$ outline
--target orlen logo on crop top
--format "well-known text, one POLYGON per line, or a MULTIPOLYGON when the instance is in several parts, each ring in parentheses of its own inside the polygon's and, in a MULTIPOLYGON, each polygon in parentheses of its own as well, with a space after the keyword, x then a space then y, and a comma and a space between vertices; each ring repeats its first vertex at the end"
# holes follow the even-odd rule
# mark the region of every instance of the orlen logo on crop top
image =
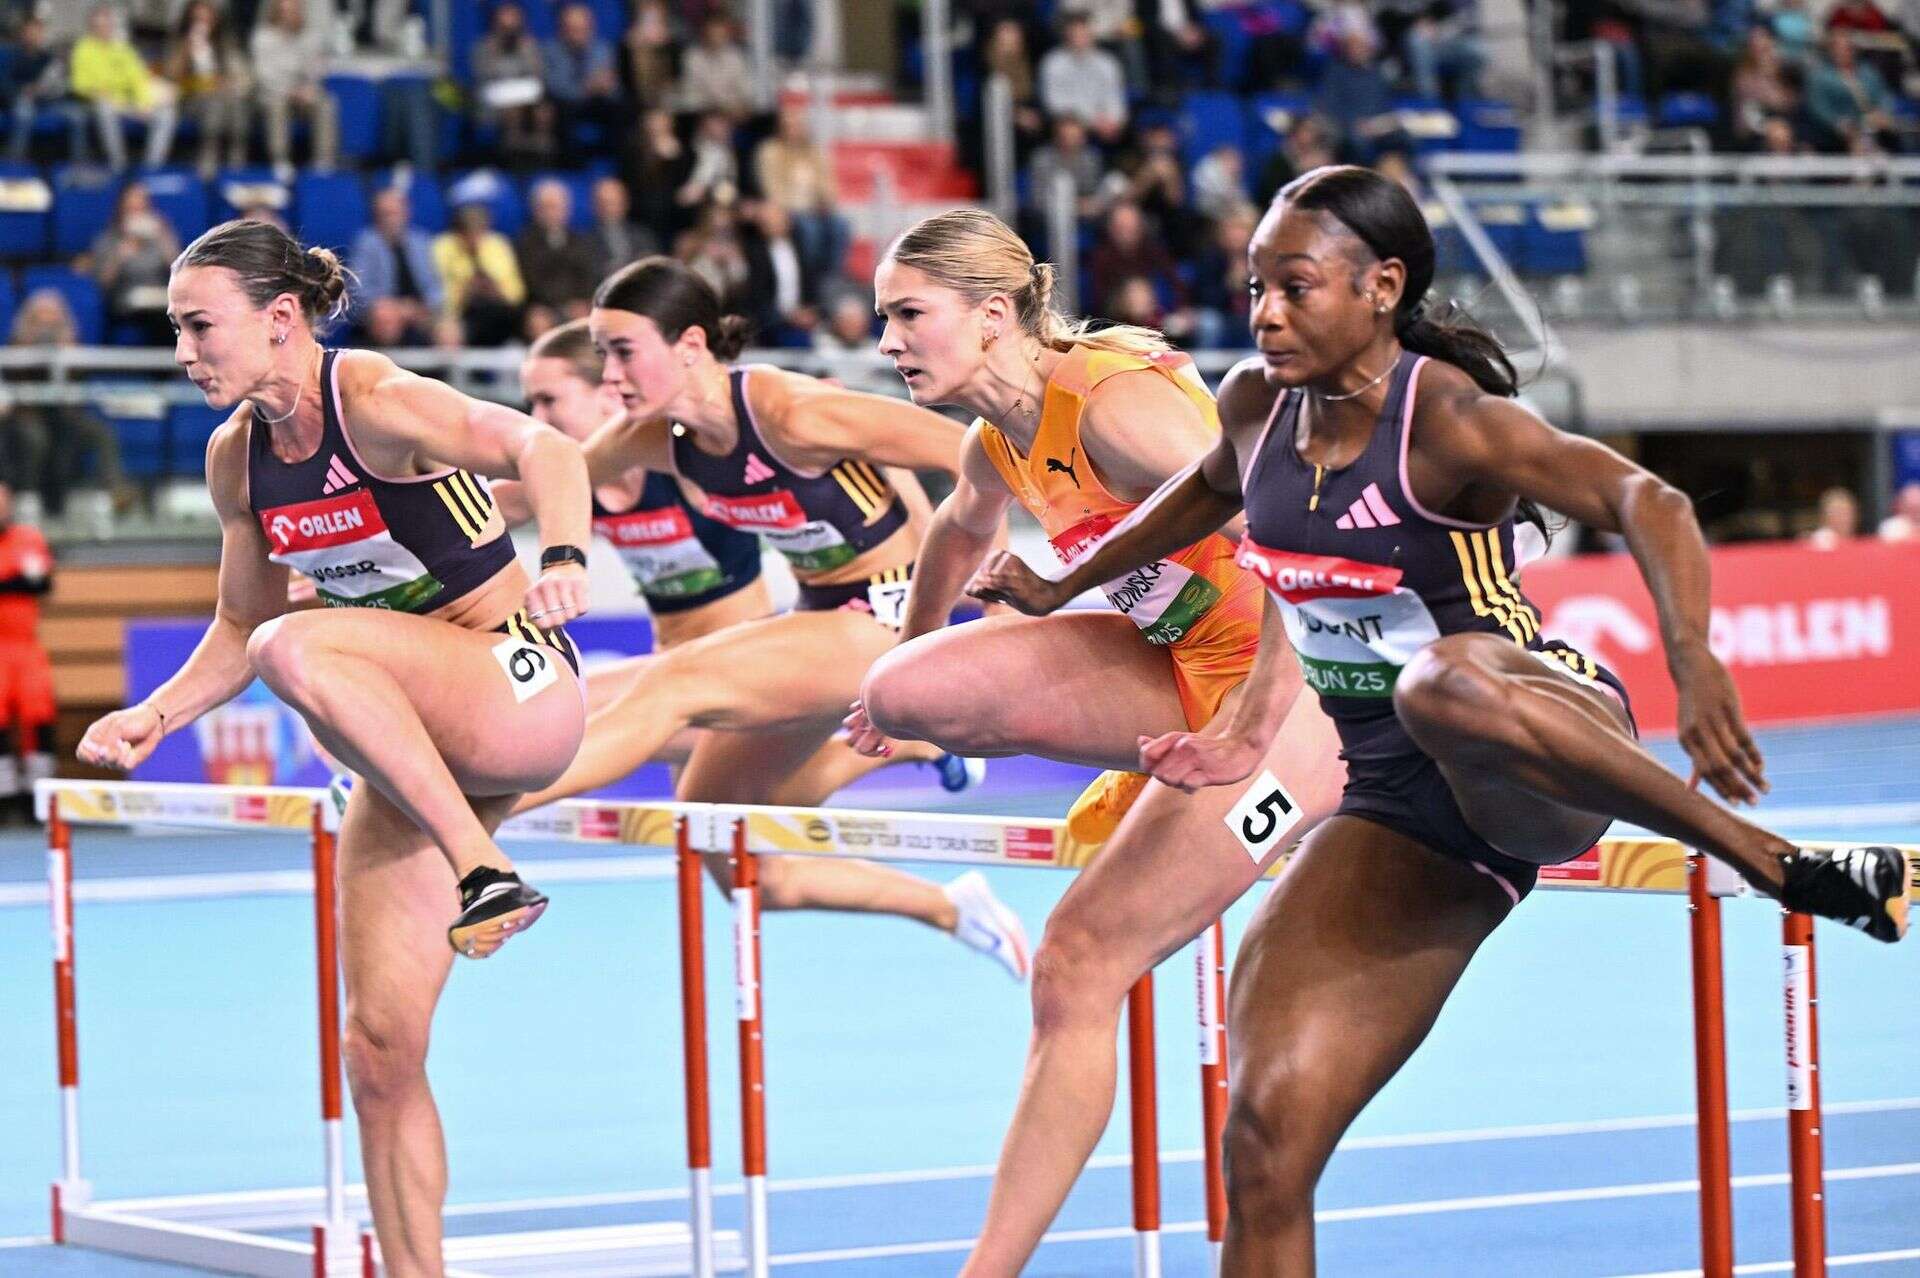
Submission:
POLYGON ((277 552, 283 553, 324 549, 362 540, 385 531, 386 526, 370 493, 362 490, 350 494, 309 502, 274 507, 260 513, 262 526, 277 552))
POLYGON ((794 495, 789 490, 778 490, 764 495, 733 497, 708 493, 706 499, 706 513, 716 521, 741 529, 770 529, 796 528, 805 524, 807 519, 794 495))
POLYGON ((1305 555, 1260 547, 1249 537, 1243 537, 1235 561, 1259 577, 1272 591, 1290 603, 1299 604, 1316 598, 1362 598, 1393 594, 1403 575, 1401 569, 1357 562, 1338 557, 1305 555))
POLYGON ((684 511, 676 506, 662 510, 638 511, 596 518, 593 522, 595 530, 618 546, 660 545, 681 541, 694 535, 691 523, 684 511))

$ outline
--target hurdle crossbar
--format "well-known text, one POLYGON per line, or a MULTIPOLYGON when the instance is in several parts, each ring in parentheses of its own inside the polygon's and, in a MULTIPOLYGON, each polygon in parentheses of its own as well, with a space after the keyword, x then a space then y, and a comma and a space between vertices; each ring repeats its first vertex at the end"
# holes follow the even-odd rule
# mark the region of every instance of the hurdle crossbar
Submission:
MULTIPOLYGON (((682 903, 699 904, 699 853, 731 855, 736 885, 736 974, 751 979, 753 1056, 761 1057, 766 988, 758 947, 757 858, 764 855, 848 856, 874 860, 1079 869, 1099 851, 1068 837, 1063 820, 925 813, 662 802, 624 804, 569 800, 503 825, 500 837, 677 849, 682 903)), ((62 1177, 54 1186, 55 1240, 68 1242, 90 1195, 78 1155, 78 1051, 74 1026, 71 824, 187 825, 250 830, 310 828, 321 792, 309 790, 103 782, 41 781, 35 796, 49 830, 63 1142, 62 1177)), ((1724 1011, 1719 965, 1717 900, 1746 894, 1745 884, 1717 861, 1690 872, 1687 848, 1659 837, 1612 837, 1571 861, 1541 870, 1541 890, 1609 890, 1692 896, 1703 1195, 1730 1194, 1725 1160, 1709 1157, 1710 1127, 1725 1130, 1724 1011)), ((1789 1104, 1793 1141, 1795 1278, 1825 1273, 1817 1035, 1813 1009, 1811 920, 1786 916, 1789 1104)), ((688 1151, 695 1227, 673 1237, 683 1267, 656 1272, 699 1272, 699 1233, 713 1237, 714 1271, 769 1272, 764 1200, 743 1252, 739 1235, 712 1233, 705 1094, 704 993, 699 927, 682 918, 681 953, 688 1078, 688 1151)), ((1224 1226, 1224 1191, 1217 1167, 1225 1110, 1224 957, 1217 923, 1201 935, 1196 962, 1196 999, 1201 1014, 1203 1115, 1207 1140, 1208 1239, 1217 1248, 1224 1226)), ((757 1058, 748 1077, 747 982, 740 979, 743 1103, 758 1108, 758 1118, 742 1117, 750 1201, 754 1176, 765 1187, 765 1062, 757 1058)), ((1718 1244, 1703 1205, 1703 1255, 1713 1276, 1718 1244)), ((363 1214, 356 1185, 342 1187, 348 1215, 363 1214)), ((1139 1245, 1140 1272, 1147 1272, 1147 1247, 1139 1245)), ((115 1204, 96 1204, 94 1213, 108 1216, 115 1204)), ((1908 890, 1920 902, 1920 878, 1908 890)), ((307 1247, 309 1267, 321 1251, 307 1247)))

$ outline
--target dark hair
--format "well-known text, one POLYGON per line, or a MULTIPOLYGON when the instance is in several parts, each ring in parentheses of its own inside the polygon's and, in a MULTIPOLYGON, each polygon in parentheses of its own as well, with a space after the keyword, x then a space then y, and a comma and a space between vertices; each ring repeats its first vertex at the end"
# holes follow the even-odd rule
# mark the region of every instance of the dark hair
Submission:
POLYGON ((178 255, 171 268, 174 273, 190 267, 221 267, 233 271, 243 292, 256 308, 263 308, 281 294, 293 294, 312 327, 323 328, 344 314, 348 306, 347 285, 350 274, 333 251, 322 247, 305 248, 284 230, 264 221, 237 219, 222 223, 201 234, 178 255))
POLYGON ((594 294, 593 307, 628 311, 652 319, 667 342, 674 343, 689 327, 703 330, 709 351, 722 363, 736 358, 745 347, 753 326, 742 316, 723 313, 720 298, 706 278, 677 259, 655 255, 632 262, 604 280, 594 294))
MULTIPOLYGON (((1500 342, 1454 302, 1437 309, 1428 298, 1435 272, 1435 243, 1425 216, 1401 184, 1364 167, 1342 165, 1317 168, 1290 181, 1274 197, 1296 209, 1325 213, 1346 228, 1379 260, 1398 259, 1406 270, 1406 282, 1393 315, 1395 336, 1404 349, 1458 367, 1487 393, 1510 398, 1518 394, 1518 375, 1500 342)), ((1518 503, 1517 516, 1549 533, 1544 515, 1532 501, 1522 498, 1518 503)))
POLYGON ((551 358, 567 361, 577 378, 592 385, 600 381, 603 359, 593 344, 588 323, 585 319, 575 319, 546 330, 531 343, 526 358, 551 358))

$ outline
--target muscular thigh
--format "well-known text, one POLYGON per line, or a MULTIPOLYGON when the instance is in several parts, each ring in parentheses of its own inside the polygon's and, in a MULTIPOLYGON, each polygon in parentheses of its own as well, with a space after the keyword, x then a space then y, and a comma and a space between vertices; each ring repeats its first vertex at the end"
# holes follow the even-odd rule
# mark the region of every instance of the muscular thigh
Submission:
MULTIPOLYGON (((394 804, 371 785, 355 786, 343 817, 338 843, 342 965, 351 1017, 376 1033, 423 1035, 454 955, 445 935, 459 909, 454 874, 444 855, 394 804)), ((510 799, 473 799, 474 810, 491 832, 506 817, 510 799)))
POLYGON ((871 663, 895 644, 895 632, 854 610, 791 613, 737 625, 679 646, 657 657, 645 682, 679 705, 692 726, 730 731, 798 729, 839 722, 871 663))
POLYGON ((1064 611, 1042 618, 997 616, 923 635, 888 656, 889 677, 905 685, 902 694, 926 705, 914 717, 936 724, 947 723, 968 752, 1003 754, 1030 753, 1064 761, 1123 770, 1138 768, 1138 738, 1187 728, 1168 651, 1145 642, 1132 622, 1114 612, 1064 611))
POLYGON ((757 803, 770 801, 777 786, 813 756, 838 726, 831 718, 814 724, 780 731, 754 732, 701 732, 681 776, 675 793, 680 800, 723 803, 757 803))
POLYGON ((289 614, 273 624, 299 628, 298 642, 350 657, 336 677, 351 678, 354 663, 364 661, 387 673, 399 687, 464 790, 471 794, 500 795, 541 788, 559 775, 578 749, 586 721, 579 680, 556 649, 528 645, 531 656, 515 667, 534 676, 518 683, 495 651, 509 636, 466 629, 433 619, 369 609, 341 609, 289 614))

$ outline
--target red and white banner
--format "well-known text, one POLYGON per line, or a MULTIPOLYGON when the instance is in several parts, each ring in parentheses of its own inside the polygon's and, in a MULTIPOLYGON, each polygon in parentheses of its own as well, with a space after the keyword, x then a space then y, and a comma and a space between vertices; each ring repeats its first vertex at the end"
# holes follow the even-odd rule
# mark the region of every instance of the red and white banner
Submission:
MULTIPOLYGON (((1829 551, 1787 542, 1712 550, 1711 649, 1732 671, 1750 722, 1771 723, 1920 710, 1920 544, 1861 539, 1829 551)), ((1535 561, 1524 569, 1522 589, 1544 616, 1543 634, 1565 640, 1610 668, 1627 684, 1642 731, 1670 732, 1676 724, 1676 696, 1664 657, 1653 606, 1633 559, 1622 554, 1535 561)))

